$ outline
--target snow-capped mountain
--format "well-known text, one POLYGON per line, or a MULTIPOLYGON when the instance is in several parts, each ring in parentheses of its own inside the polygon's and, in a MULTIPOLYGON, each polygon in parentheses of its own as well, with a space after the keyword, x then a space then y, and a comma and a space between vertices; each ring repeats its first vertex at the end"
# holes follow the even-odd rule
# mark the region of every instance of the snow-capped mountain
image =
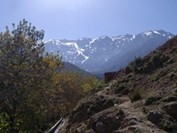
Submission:
POLYGON ((115 70, 123 67, 133 60, 135 57, 140 56, 144 56, 156 48, 164 43, 169 39, 173 37, 174 35, 168 32, 161 30, 155 30, 153 31, 143 32, 136 35, 127 34, 110 37, 106 36, 102 36, 98 38, 81 38, 77 40, 55 40, 51 39, 47 40, 44 41, 45 44, 45 48, 47 52, 51 52, 58 55, 58 51, 60 56, 62 56, 63 61, 66 61, 76 65, 85 70, 89 72, 101 72, 110 71, 113 69, 115 70), (117 68, 113 66, 118 65, 117 68))

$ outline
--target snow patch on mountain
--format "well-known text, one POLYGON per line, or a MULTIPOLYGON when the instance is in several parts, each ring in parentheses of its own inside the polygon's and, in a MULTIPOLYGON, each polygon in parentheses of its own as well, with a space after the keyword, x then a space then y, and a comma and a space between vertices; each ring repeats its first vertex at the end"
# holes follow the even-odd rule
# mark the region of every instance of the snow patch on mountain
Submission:
POLYGON ((152 35, 152 32, 145 32, 144 35, 148 36, 152 35))
POLYGON ((91 40, 93 41, 90 41, 90 44, 94 43, 97 39, 98 38, 94 38, 94 39, 91 40))
POLYGON ((153 33, 161 35, 158 31, 153 31, 153 33))

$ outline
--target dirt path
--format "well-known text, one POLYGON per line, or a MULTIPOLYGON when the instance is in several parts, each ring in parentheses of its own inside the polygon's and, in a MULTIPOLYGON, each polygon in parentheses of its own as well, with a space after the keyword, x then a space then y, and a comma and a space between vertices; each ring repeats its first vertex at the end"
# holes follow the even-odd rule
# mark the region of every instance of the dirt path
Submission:
POLYGON ((150 133, 166 133, 165 131, 161 130, 154 125, 154 124, 147 120, 146 114, 142 112, 142 106, 137 107, 134 103, 132 103, 128 97, 123 97, 124 100, 125 98, 125 102, 121 103, 123 104, 117 105, 117 106, 123 110, 126 115, 126 119, 130 122, 128 123, 133 123, 133 122, 135 123, 130 126, 126 127, 127 128, 137 128, 141 130, 141 132, 150 133))

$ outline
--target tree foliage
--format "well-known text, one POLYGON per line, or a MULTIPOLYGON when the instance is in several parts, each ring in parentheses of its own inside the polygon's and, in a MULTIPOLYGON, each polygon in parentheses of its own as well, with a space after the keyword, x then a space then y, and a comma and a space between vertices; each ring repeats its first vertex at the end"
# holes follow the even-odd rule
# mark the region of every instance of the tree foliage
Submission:
POLYGON ((33 26, 25 20, 23 20, 16 26, 14 23, 11 32, 7 26, 5 33, 0 33, 0 129, 3 133, 30 132, 38 132, 39 130, 43 131, 47 129, 50 123, 56 121, 61 115, 66 114, 76 105, 77 101, 87 94, 90 90, 96 86, 98 82, 95 78, 81 75, 76 73, 58 72, 58 68, 62 66, 61 58, 58 56, 46 53, 45 52, 44 45, 42 40, 44 36, 44 31, 39 31, 33 26))
POLYGON ((57 104, 60 105, 58 110, 61 110, 61 113, 64 114, 70 112, 76 105, 79 100, 88 94, 91 90, 97 86, 100 81, 96 79, 97 78, 91 76, 87 76, 80 74, 76 72, 68 72, 64 71, 60 73, 56 79, 58 80, 58 88, 60 88, 60 98, 61 100, 62 98, 62 103, 59 99, 60 103, 57 104), (63 109, 61 108, 62 106, 63 108, 63 109))
POLYGON ((25 20, 23 20, 16 27, 13 23, 13 28, 11 32, 7 27, 5 32, 0 34, 0 93, 1 97, 0 108, 1 114, 4 113, 7 117, 6 121, 9 123, 9 127, 8 132, 18 132, 19 129, 24 130, 36 130, 42 128, 43 123, 46 121, 45 117, 50 101, 52 97, 52 89, 56 87, 52 82, 51 75, 56 74, 56 68, 60 66, 60 58, 49 54, 45 55, 44 52, 44 45, 42 41, 44 35, 44 31, 39 31, 25 20), (55 63, 48 62, 44 61, 49 58, 55 63))

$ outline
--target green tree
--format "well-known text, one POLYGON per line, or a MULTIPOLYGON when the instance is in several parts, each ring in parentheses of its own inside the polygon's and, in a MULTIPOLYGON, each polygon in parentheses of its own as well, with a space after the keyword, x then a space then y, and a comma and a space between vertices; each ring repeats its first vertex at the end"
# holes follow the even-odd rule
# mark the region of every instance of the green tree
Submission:
POLYGON ((45 55, 43 40, 44 35, 44 31, 39 31, 25 20, 23 20, 16 27, 14 23, 11 32, 6 26, 6 30, 4 33, 0 33, 0 131, 4 133, 14 133, 18 132, 33 133, 37 132, 40 130, 45 131, 50 125, 50 123, 55 123, 61 115, 66 114, 75 107, 76 103, 83 97, 93 88, 100 82, 92 77, 86 76, 76 73, 62 72, 58 72, 58 68, 62 67, 61 57, 46 53, 45 55))
POLYGON ((57 74, 53 77, 54 81, 56 81, 59 90, 57 91, 58 93, 58 97, 55 97, 56 104, 58 108, 54 108, 60 111, 60 113, 65 115, 71 111, 76 105, 79 100, 85 96, 94 88, 98 85, 99 82, 100 81, 95 78, 96 77, 88 76, 75 72, 69 72, 63 71, 58 74, 57 74))
POLYGON ((3 130, 9 132, 20 132, 18 131, 34 132, 44 127, 45 124, 48 120, 49 113, 47 109, 52 105, 52 100, 54 96, 56 86, 52 79, 52 75, 56 75, 56 68, 61 66, 61 61, 58 56, 54 56, 50 54, 44 54, 44 45, 42 41, 44 34, 43 30, 39 31, 25 20, 22 20, 16 27, 14 23, 11 33, 7 26, 5 32, 0 34, 0 118, 4 118, 6 124, 8 128, 3 130), (47 57, 51 59, 55 65, 50 65, 53 63, 46 61, 47 57))

